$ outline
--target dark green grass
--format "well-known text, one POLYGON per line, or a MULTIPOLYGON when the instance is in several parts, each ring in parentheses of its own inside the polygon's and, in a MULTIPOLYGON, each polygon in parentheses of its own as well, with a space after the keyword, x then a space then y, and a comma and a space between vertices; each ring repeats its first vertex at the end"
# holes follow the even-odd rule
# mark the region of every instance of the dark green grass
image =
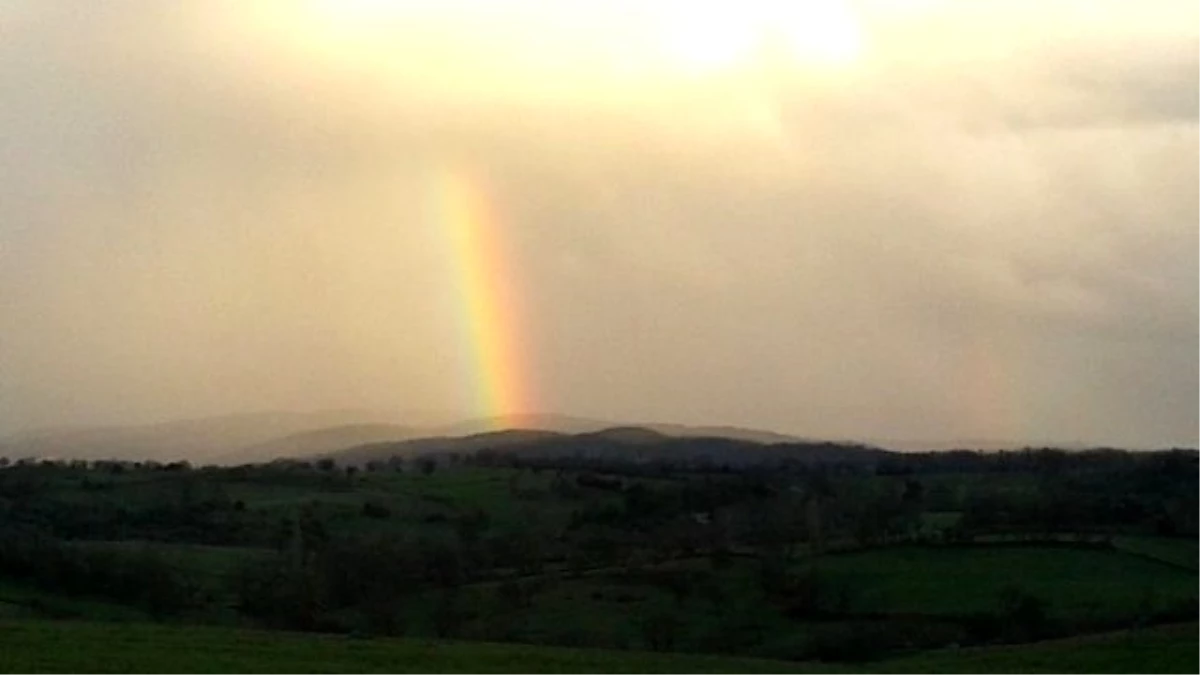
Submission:
POLYGON ((1036 645, 1005 647, 1000 649, 964 650, 957 652, 941 652, 879 665, 865 672, 892 675, 968 675, 977 674, 1052 675, 1176 675, 1193 674, 1200 669, 1200 626, 1188 625, 1103 635, 1099 637, 1057 641, 1036 645))
POLYGON ((302 506, 315 504, 339 531, 360 534, 406 532, 410 534, 435 534, 446 527, 429 526, 432 521, 478 511, 488 514, 491 527, 500 531, 528 527, 531 522, 557 528, 565 524, 573 511, 586 501, 612 498, 609 494, 587 495, 587 500, 564 499, 552 493, 553 473, 500 468, 452 466, 442 467, 427 475, 415 470, 399 473, 391 471, 361 472, 350 479, 339 473, 323 477, 318 474, 312 476, 313 485, 276 485, 247 482, 227 483, 225 487, 230 497, 244 502, 248 508, 267 511, 274 517, 286 517, 302 506), (364 519, 360 510, 367 500, 384 506, 391 512, 388 518, 378 520, 364 519))
POLYGON ((0 618, 78 618, 91 620, 124 622, 149 620, 149 615, 140 609, 96 598, 72 597, 46 591, 8 579, 0 578, 0 618))
POLYGON ((129 541, 105 542, 97 541, 81 543, 90 548, 127 552, 148 551, 160 556, 169 564, 187 572, 222 579, 232 573, 248 559, 269 554, 269 549, 177 543, 129 541))
MULTIPOLYGON (((888 614, 910 624, 918 614, 939 625, 965 614, 1002 612, 1005 592, 1017 589, 1042 599, 1049 617, 1085 624, 1131 625, 1160 611, 1177 608, 1196 596, 1196 574, 1119 551, 1046 547, 903 547, 825 556, 817 561, 816 590, 832 602, 846 598, 837 611, 848 612, 846 620, 862 621, 864 613, 886 622, 888 614)), ((764 597, 758 582, 757 562, 739 559, 702 586, 689 586, 687 595, 679 598, 646 576, 625 576, 618 567, 575 578, 553 573, 554 583, 542 584, 534 577, 520 581, 530 591, 524 603, 504 601, 497 581, 462 588, 459 603, 476 611, 460 627, 469 639, 508 640, 610 648, 649 647, 641 619, 655 613, 675 615, 674 647, 693 652, 717 650, 732 630, 752 629, 759 637, 756 655, 793 658, 812 653, 807 649, 814 636, 833 628, 828 620, 813 623, 785 618, 783 606, 764 597)), ((409 631, 434 634, 427 624, 440 595, 430 592, 410 602, 409 631)), ((703 569, 708 561, 689 561, 703 569)), ((686 565, 682 561, 659 569, 686 565)))
POLYGON ((1115 539, 1114 544, 1118 549, 1137 555, 1144 556, 1194 570, 1200 569, 1200 542, 1195 539, 1190 539, 1140 536, 1123 536, 1115 539))
POLYGON ((1024 645, 936 651, 866 664, 803 663, 741 658, 724 658, 632 651, 628 652, 483 643, 402 639, 366 640, 332 636, 204 627, 172 627, 144 624, 102 624, 78 622, 21 621, 0 619, 0 672, 586 672, 1120 672, 1195 673, 1198 669, 1197 623, 1191 623, 1024 645))
POLYGON ((1134 615, 1196 597, 1198 576, 1183 570, 1117 551, 1040 547, 952 547, 940 548, 905 546, 824 557, 816 565, 820 578, 847 588, 852 611, 948 614, 995 610, 1000 595, 1006 588, 1015 587, 1048 601, 1050 615, 1073 618, 1102 618, 1134 615))
POLYGON ((802 665, 777 661, 638 652, 624 652, 478 643, 403 639, 367 640, 330 636, 214 628, 34 621, 0 621, 0 672, 305 672, 803 672, 802 665))
POLYGON ((368 484, 390 492, 415 498, 427 505, 442 505, 456 512, 482 511, 488 515, 492 527, 500 531, 527 527, 532 523, 557 528, 565 525, 572 512, 583 503, 612 498, 607 493, 589 494, 586 500, 569 500, 552 493, 553 473, 501 468, 459 467, 441 467, 429 476, 411 470, 407 473, 367 477, 368 484))
MULTIPOLYGON (((120 541, 116 542, 82 542, 83 546, 102 550, 106 549, 128 553, 146 551, 161 557, 166 563, 179 572, 183 581, 191 586, 195 594, 196 605, 186 611, 187 617, 207 623, 238 623, 235 607, 236 601, 234 589, 235 580, 241 569, 248 564, 272 555, 273 550, 260 548, 210 546, 204 545, 156 542, 120 541)), ((86 612, 80 616, 93 617, 94 613, 86 612)))
MULTIPOLYGON (((506 600, 496 584, 473 589, 472 594, 463 598, 464 604, 482 609, 479 615, 464 625, 464 634, 474 639, 512 640, 535 643, 612 648, 650 649, 641 625, 648 617, 670 615, 673 625, 672 640, 676 648, 688 651, 707 651, 704 638, 717 628, 720 609, 696 596, 677 602, 665 590, 641 583, 623 583, 598 575, 577 579, 564 580, 539 589, 536 582, 525 582, 532 590, 526 603, 515 604, 506 600)), ((759 606, 760 612, 775 615, 771 607, 759 606)))

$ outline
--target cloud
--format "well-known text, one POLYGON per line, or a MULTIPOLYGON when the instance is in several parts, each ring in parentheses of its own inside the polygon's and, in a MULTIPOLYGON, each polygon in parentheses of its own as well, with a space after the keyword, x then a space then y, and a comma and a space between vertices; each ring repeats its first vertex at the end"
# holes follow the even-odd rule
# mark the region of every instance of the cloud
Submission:
POLYGON ((381 406, 468 409, 471 392, 445 234, 430 211, 430 178, 448 164, 466 168, 487 187, 529 315, 525 329, 534 382, 547 409, 613 418, 733 423, 809 434, 859 437, 1060 439, 1147 445, 1196 441, 1197 39, 1191 3, 1105 4, 953 3, 866 23, 875 48, 862 62, 836 72, 781 65, 765 56, 705 77, 666 76, 658 69, 623 81, 608 68, 611 44, 565 13, 507 22, 516 36, 550 24, 559 32, 510 54, 493 36, 494 60, 468 39, 489 26, 436 17, 391 26, 397 51, 380 61, 385 31, 360 52, 269 22, 281 5, 230 3, 93 5, 29 3, 0 50, 0 320, 10 327, 0 345, 0 428, 77 420, 154 419, 246 408, 381 406), (423 55, 449 69, 445 83, 419 67, 423 55), (566 54, 559 65, 527 58, 534 53, 566 54))

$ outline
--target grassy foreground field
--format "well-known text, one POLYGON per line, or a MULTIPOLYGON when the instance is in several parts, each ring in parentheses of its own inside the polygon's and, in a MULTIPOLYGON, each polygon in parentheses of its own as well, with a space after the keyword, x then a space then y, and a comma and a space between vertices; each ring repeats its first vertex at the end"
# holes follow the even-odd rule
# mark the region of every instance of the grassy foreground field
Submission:
POLYGON ((153 625, 0 620, 0 672, 639 672, 1114 672, 1195 673, 1198 669, 1197 623, 1191 623, 1018 646, 947 650, 850 667, 845 664, 802 663, 740 658, 715 658, 690 655, 403 639, 366 640, 331 636, 229 629, 153 625))
MULTIPOLYGON (((828 579, 855 590, 852 606, 861 611, 947 613, 986 610, 994 606, 1002 590, 1008 586, 1020 587, 1047 601, 1050 614, 1058 617, 1119 616, 1137 612, 1140 607, 1163 607, 1195 596, 1197 576, 1181 566, 1167 566, 1146 555, 1130 555, 1122 551, 1086 550, 1031 546, 1025 547, 928 548, 899 546, 825 557, 816 564, 828 579)), ((1174 554, 1173 541, 1143 538, 1138 543, 1149 551, 1153 545, 1174 554)))

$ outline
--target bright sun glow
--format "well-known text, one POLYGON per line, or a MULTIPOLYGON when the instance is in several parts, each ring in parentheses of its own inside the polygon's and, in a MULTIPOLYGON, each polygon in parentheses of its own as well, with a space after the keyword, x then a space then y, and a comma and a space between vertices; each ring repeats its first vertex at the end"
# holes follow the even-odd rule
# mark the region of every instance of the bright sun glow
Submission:
POLYGON ((836 0, 808 1, 727 0, 719 2, 677 2, 655 3, 664 50, 668 58, 687 69, 701 72, 734 67, 765 56, 782 57, 796 65, 844 65, 857 59, 863 50, 863 34, 857 19, 847 5, 836 0))
POLYGON ((351 56, 381 62, 412 45, 413 39, 426 44, 437 43, 430 30, 420 28, 430 21, 449 34, 446 43, 454 44, 469 33, 468 50, 481 53, 478 60, 492 66, 516 58, 528 65, 531 52, 543 63, 586 61, 601 70, 615 63, 640 65, 643 70, 699 76, 770 60, 773 65, 808 68, 837 68, 857 61, 864 50, 864 31, 849 0, 642 0, 516 2, 379 0, 305 0, 301 14, 290 22, 326 50, 359 52, 351 56))

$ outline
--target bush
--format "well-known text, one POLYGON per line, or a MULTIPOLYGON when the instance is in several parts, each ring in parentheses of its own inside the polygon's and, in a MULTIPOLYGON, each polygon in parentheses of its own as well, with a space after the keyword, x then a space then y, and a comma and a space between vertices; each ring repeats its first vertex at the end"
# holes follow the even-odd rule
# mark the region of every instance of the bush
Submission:
POLYGON ((1052 636, 1051 623, 1048 615, 1047 602, 1016 586, 1009 586, 1001 591, 999 599, 999 614, 1002 626, 1002 635, 1005 639, 1016 642, 1022 642, 1046 638, 1052 636))
POLYGON ((70 595, 100 597, 143 608, 158 617, 176 614, 196 603, 195 584, 159 554, 147 547, 134 550, 102 548, 60 541, 38 530, 23 528, 6 528, 0 535, 0 571, 15 578, 24 579, 43 589, 70 595))

